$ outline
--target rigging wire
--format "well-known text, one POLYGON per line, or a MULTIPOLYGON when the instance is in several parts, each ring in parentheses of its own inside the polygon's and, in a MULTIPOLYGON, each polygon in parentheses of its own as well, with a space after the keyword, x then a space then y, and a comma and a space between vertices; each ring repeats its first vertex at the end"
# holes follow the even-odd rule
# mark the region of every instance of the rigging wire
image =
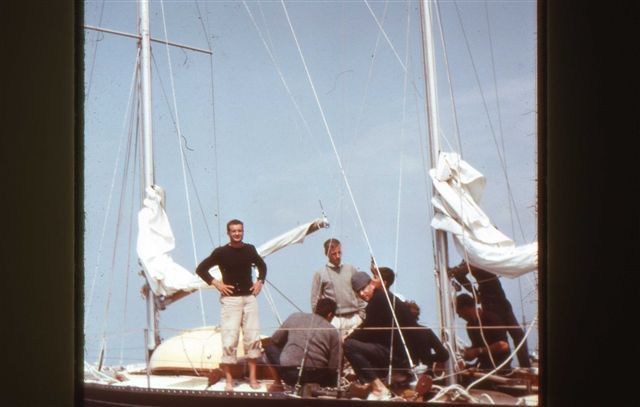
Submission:
MULTIPOLYGON (((440 2, 435 2, 436 7, 435 9, 435 13, 440 35, 443 58, 444 69, 447 79, 448 88, 451 104, 454 128, 454 134, 457 144, 457 150, 462 158, 463 156, 461 137, 459 127, 459 123, 452 81, 446 42, 446 38, 442 22, 440 2)), ((444 137, 447 142, 448 144, 448 139, 444 137)))
POLYGON ((405 63, 401 59, 383 27, 375 14, 371 8, 367 0, 363 0, 366 6, 370 12, 372 16, 380 31, 389 45, 398 62, 399 62, 403 70, 405 73, 407 69, 405 63))
POLYGON ((463 25, 462 18, 458 4, 456 0, 452 0, 455 6, 456 14, 460 23, 461 28, 467 51, 469 55, 472 66, 475 79, 478 86, 480 95, 483 103, 482 104, 486 113, 490 130, 496 149, 501 168, 504 176, 508 192, 509 199, 513 202, 518 223, 522 231, 520 219, 514 199, 504 157, 500 150, 496 136, 494 127, 488 110, 488 106, 475 63, 470 47, 469 40, 463 25))
MULTIPOLYGON (((128 312, 128 306, 129 276, 132 269, 131 264, 131 258, 132 250, 127 250, 127 258, 125 270, 125 278, 123 316, 122 325, 123 332, 126 328, 128 312)), ((130 243, 126 247, 132 247, 134 228, 134 215, 135 189, 132 184, 131 192, 129 213, 130 215, 128 237, 127 241, 130 243)), ((133 144, 134 144, 132 155, 135 157, 139 154, 139 144, 140 138, 136 137, 133 144)), ((120 365, 124 364, 123 363, 124 339, 124 335, 122 335, 120 345, 120 365)), ((138 168, 135 164, 132 168, 133 174, 130 179, 134 179, 138 168)), ((136 129, 135 134, 138 134, 137 129, 140 120, 136 120, 136 129)))
MULTIPOLYGON (((102 41, 101 36, 104 37, 104 33, 97 33, 96 38, 94 45, 94 49, 91 60, 89 77, 87 83, 88 81, 88 86, 86 90, 85 96, 85 100, 88 100, 91 92, 93 74, 95 66, 95 63, 97 55, 98 43, 102 41)), ((105 0, 103 0, 100 11, 98 22, 99 28, 102 24, 103 16, 104 14, 105 0)))
MULTIPOLYGON (((131 165, 132 144, 136 143, 136 138, 133 131, 132 120, 131 120, 128 133, 128 141, 125 153, 124 167, 120 184, 120 197, 118 207, 114 234, 115 236, 115 241, 113 246, 109 276, 107 295, 102 323, 102 341, 101 360, 106 350, 106 337, 105 335, 108 323, 108 319, 113 293, 113 284, 117 262, 116 255, 118 252, 118 244, 123 215, 122 217, 125 198, 125 194, 127 187, 127 175, 130 171, 131 165)), ((127 274, 128 269, 125 269, 125 274, 127 274)), ((133 118, 133 113, 130 118, 133 118)))
MULTIPOLYGON (((309 143, 303 143, 303 146, 311 145, 315 155, 320 155, 318 147, 313 141, 315 140, 313 133, 307 119, 304 115, 300 106, 293 94, 278 61, 273 53, 272 48, 267 41, 263 32, 260 28, 253 14, 247 4, 245 0, 242 1, 242 2, 251 22, 257 33, 276 71, 285 91, 287 94, 308 136, 309 143)), ((317 196, 319 193, 319 189, 318 185, 322 184, 318 182, 314 183, 317 196)), ((268 28, 264 30, 269 38, 269 42, 271 42, 270 32, 268 28)), ((260 7, 261 13, 263 9, 260 7)), ((258 2, 259 6, 262 3, 258 2)))
MULTIPOLYGON (((215 188, 215 203, 216 207, 215 216, 217 223, 217 245, 220 246, 221 242, 222 231, 220 211, 220 200, 219 179, 217 131, 216 126, 215 92, 214 69, 214 65, 213 52, 211 52, 209 60, 209 68, 211 84, 212 135, 214 168, 215 178, 214 182, 215 188)), ((202 27, 209 51, 212 51, 213 49, 205 23, 197 0, 195 0, 196 7, 202 27)), ((211 233, 209 230, 208 224, 206 221, 207 217, 202 213, 211 239, 211 233)), ((195 188, 195 183, 193 182, 194 190, 198 191, 195 188)))
MULTIPOLYGON (((190 197, 188 185, 186 177, 185 158, 185 154, 181 140, 182 134, 180 127, 179 112, 177 107, 176 94, 173 73, 171 58, 168 43, 165 43, 166 53, 168 62, 169 74, 171 85, 173 101, 173 105, 176 118, 176 126, 177 128, 176 139, 178 143, 180 159, 181 159, 183 180, 185 188, 185 193, 192 244, 194 260, 195 265, 199 264, 195 242, 195 239, 190 197)), ((167 42, 169 38, 167 30, 164 7, 164 0, 160 1, 165 39, 167 42)), ((201 314, 203 325, 206 325, 206 317, 205 315, 202 291, 198 290, 201 314)))
MULTIPOLYGON (((400 162, 398 180, 397 205, 396 222, 396 227, 394 257, 394 264, 396 287, 397 289, 399 277, 398 263, 399 251, 401 210, 404 161, 404 152, 403 143, 405 139, 406 112, 407 98, 407 88, 409 69, 404 71, 403 82, 403 90, 402 113, 400 139, 400 162)), ((409 50, 409 36, 411 25, 411 14, 408 5, 411 4, 407 0, 407 9, 405 40, 405 66, 408 66, 409 50)), ((390 348, 388 372, 387 380, 391 384, 392 366, 394 339, 393 330, 394 326, 392 322, 390 337, 390 348)), ((395 309, 397 296, 394 295, 393 302, 393 309, 395 309)))
POLYGON ((275 315, 279 325, 281 325, 283 321, 279 313, 272 296, 268 286, 269 285, 265 286, 265 295, 270 306, 271 306, 273 314, 275 315))
MULTIPOLYGON (((489 13, 487 1, 485 0, 484 3, 485 16, 487 27, 488 39, 491 63, 491 67, 494 85, 496 105, 497 118, 500 142, 500 146, 502 153, 505 158, 505 167, 507 167, 507 159, 505 145, 503 125, 499 95, 498 90, 498 83, 496 73, 496 68, 491 27, 491 23, 489 13)), ((511 233, 515 238, 515 227, 513 222, 514 204, 511 199, 507 199, 509 207, 509 212, 511 224, 511 233)), ((521 226, 520 230, 523 240, 525 239, 524 232, 521 226)))
MULTIPOLYGON (((191 185, 194 191, 195 197, 198 204, 197 206, 200 210, 203 219, 203 223, 205 227, 209 241, 212 246, 214 245, 213 238, 209 224, 208 219, 204 211, 204 206, 202 203, 197 185, 194 179, 193 174, 190 167, 188 158, 185 156, 185 164, 191 185)), ((168 96, 167 96, 166 92, 162 78, 158 76, 159 81, 161 90, 165 101, 166 101, 170 119, 174 126, 174 129, 177 131, 176 121, 172 111, 168 96)), ((152 54, 152 59, 155 67, 158 69, 158 67, 155 59, 152 54)))
MULTIPOLYGON (((360 133, 360 129, 365 110, 370 88, 371 83, 373 75, 373 69, 376 58, 378 53, 378 49, 383 30, 378 30, 377 32, 375 44, 372 52, 372 56, 371 61, 369 65, 363 98, 360 111, 357 117, 356 122, 354 133, 355 136, 358 137, 360 133)), ((387 15, 389 1, 387 0, 384 7, 382 18, 381 26, 385 26, 384 25, 387 15)))
MULTIPOLYGON (((327 134, 331 143, 341 173, 350 198, 370 253, 373 257, 373 251, 359 210, 348 179, 344 170, 340 156, 337 151, 335 143, 316 90, 298 40, 286 7, 283 0, 280 1, 284 11, 289 27, 294 39, 312 91, 321 116, 327 134)), ((393 318, 398 326, 397 317, 393 308, 386 288, 383 283, 382 287, 389 305, 390 305, 393 318)), ((411 357, 408 350, 401 330, 399 330, 400 337, 405 347, 408 359, 412 365, 411 357)))
MULTIPOLYGON (((98 270, 100 266, 103 247, 112 202, 117 172, 119 164, 121 153, 127 133, 125 131, 127 120, 127 115, 131 107, 136 81, 139 57, 139 49, 133 67, 134 67, 130 84, 130 88, 122 124, 122 135, 119 142, 112 174, 105 213, 98 245, 97 256, 88 298, 89 302, 86 308, 85 317, 89 318, 91 314, 94 296, 95 285, 97 278, 98 270)), ((88 320, 85 319, 85 325, 88 325, 88 320)))

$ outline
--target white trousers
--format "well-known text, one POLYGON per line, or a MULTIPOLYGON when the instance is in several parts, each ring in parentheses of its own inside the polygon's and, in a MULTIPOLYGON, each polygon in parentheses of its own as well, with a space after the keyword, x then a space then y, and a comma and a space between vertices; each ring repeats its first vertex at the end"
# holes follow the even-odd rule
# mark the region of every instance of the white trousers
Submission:
POLYGON ((239 339, 240 329, 242 329, 243 348, 247 358, 254 359, 261 356, 258 312, 257 299, 253 294, 246 296, 220 296, 221 310, 221 338, 223 350, 220 363, 225 364, 234 364, 237 360, 237 350, 239 339))
POLYGON ((343 339, 353 331, 357 327, 362 323, 362 319, 357 312, 352 315, 348 317, 336 316, 335 315, 331 321, 331 324, 340 331, 341 337, 343 339))

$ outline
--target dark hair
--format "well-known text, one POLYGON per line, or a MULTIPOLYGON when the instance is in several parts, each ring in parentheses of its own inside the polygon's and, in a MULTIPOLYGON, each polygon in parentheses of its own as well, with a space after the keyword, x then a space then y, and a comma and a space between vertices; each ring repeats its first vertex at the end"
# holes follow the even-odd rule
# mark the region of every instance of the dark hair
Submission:
POLYGON ((459 295, 456 298, 456 309, 461 309, 467 307, 476 307, 476 304, 473 298, 468 294, 464 293, 459 295))
POLYGON ((319 315, 325 318, 331 313, 335 313, 336 307, 337 307, 336 303, 333 299, 327 298, 322 298, 318 300, 318 301, 314 310, 315 314, 319 315))
POLYGON ((227 224, 227 231, 229 231, 231 225, 239 225, 243 226, 243 222, 237 219, 231 219, 227 224))
POLYGON ((330 238, 324 242, 324 251, 325 255, 327 255, 331 247, 339 246, 342 244, 341 243, 338 239, 332 238, 330 238))
POLYGON ((380 273, 380 276, 383 282, 386 283, 386 286, 389 287, 394 283, 395 279, 395 275, 394 271, 390 268, 388 267, 379 267, 378 269, 380 273))
POLYGON ((405 302, 409 309, 412 315, 415 317, 416 321, 420 318, 419 317, 421 310, 419 306, 415 301, 409 300, 405 302))

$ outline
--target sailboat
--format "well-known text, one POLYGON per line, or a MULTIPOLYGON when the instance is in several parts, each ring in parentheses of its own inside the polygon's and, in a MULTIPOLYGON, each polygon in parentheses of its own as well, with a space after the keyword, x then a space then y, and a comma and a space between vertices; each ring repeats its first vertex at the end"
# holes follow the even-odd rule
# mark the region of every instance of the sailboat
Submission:
MULTIPOLYGON (((210 56, 214 47, 202 48, 187 46, 172 40, 166 26, 164 4, 160 2, 160 9, 156 9, 156 21, 161 22, 164 29, 164 39, 151 36, 149 2, 142 0, 138 10, 138 34, 129 36, 138 40, 138 55, 133 68, 129 104, 135 112, 140 113, 140 119, 125 115, 122 127, 130 126, 132 136, 120 145, 129 145, 127 153, 121 155, 123 165, 128 169, 117 175, 131 175, 141 181, 142 187, 135 189, 132 184, 122 183, 121 190, 131 196, 138 194, 136 198, 141 204, 135 215, 137 238, 127 243, 126 257, 128 274, 139 273, 144 283, 140 291, 146 302, 146 315, 143 328, 133 333, 122 332, 125 339, 120 339, 120 364, 114 363, 118 358, 113 356, 113 350, 119 348, 106 344, 110 336, 105 322, 97 329, 99 340, 91 343, 96 345, 92 352, 85 346, 85 369, 84 400, 87 405, 114 405, 121 403, 136 405, 174 405, 181 402, 191 405, 209 404, 214 400, 222 401, 236 399, 266 402, 270 400, 297 400, 301 398, 316 398, 319 402, 328 398, 327 403, 350 397, 339 389, 333 392, 311 392, 291 394, 252 390, 241 385, 233 392, 223 391, 209 379, 218 366, 219 350, 219 329, 205 320, 208 310, 205 284, 191 271, 203 255, 197 252, 192 209, 192 200, 201 201, 193 175, 196 171, 189 157, 193 151, 193 157, 204 157, 214 155, 217 160, 224 159, 217 151, 218 143, 223 143, 214 132, 205 147, 194 147, 196 142, 185 136, 195 128, 188 130, 177 104, 177 94, 172 66, 180 65, 170 55, 181 55, 181 64, 188 70, 191 64, 195 64, 195 57, 186 55, 190 51, 210 56), (160 184, 159 170, 170 181, 181 178, 185 181, 185 208, 189 215, 188 221, 183 221, 181 235, 191 235, 193 243, 191 250, 186 250, 187 254, 178 254, 178 244, 181 240, 174 235, 175 222, 169 220, 169 212, 174 209, 170 196, 160 184), (165 149, 169 139, 158 142, 158 127, 155 120, 173 125, 176 137, 174 143, 178 145, 178 159, 173 160, 183 171, 178 177, 175 170, 167 170, 166 166, 157 164, 155 148, 165 149), (169 338, 162 337, 160 320, 165 318, 163 314, 179 308, 178 318, 184 318, 192 328, 174 330, 165 328, 163 333, 170 332, 169 338), (159 86, 161 93, 165 95, 168 113, 163 116, 152 113, 151 88, 154 83, 159 86), (125 359, 125 343, 144 344, 143 358, 132 364, 122 363, 125 359), (195 298, 199 298, 199 304, 195 304, 202 314, 202 322, 199 327, 193 328, 195 311, 186 309, 186 303, 195 298), (152 53, 151 42, 159 46, 153 50, 166 49, 168 68, 159 68, 160 51, 152 53), (162 82, 154 82, 151 75, 152 65, 156 71, 167 70, 169 79, 162 82), (132 267, 131 250, 134 246, 139 265, 132 267), (141 156, 143 164, 137 167, 128 161, 141 156), (192 267, 183 267, 177 256, 188 259, 192 267), (199 149, 206 150, 207 154, 201 155, 199 149), (141 136, 133 136, 134 128, 141 136), (190 189, 188 183, 189 178, 194 186, 190 189), (91 355, 96 355, 93 362, 89 362, 91 355), (189 195, 195 192, 195 198, 189 195)), ((223 5, 219 10, 233 14, 246 13, 246 24, 257 31, 260 46, 264 45, 269 60, 274 63, 278 74, 274 81, 286 90, 296 113, 297 133, 305 133, 305 139, 298 135, 294 143, 312 150, 302 159, 289 158, 285 163, 286 176, 272 180, 280 183, 279 194, 269 195, 263 187, 257 186, 262 179, 269 179, 262 170, 242 175, 259 177, 238 185, 236 177, 225 189, 231 195, 237 192, 236 199, 253 200, 260 202, 241 206, 258 211, 264 202, 246 189, 253 188, 259 191, 256 195, 263 194, 274 200, 285 195, 276 205, 260 210, 259 214, 251 215, 250 230, 277 223, 264 221, 259 217, 273 217, 277 219, 295 220, 294 224, 279 223, 279 230, 270 234, 262 230, 265 243, 257 246, 261 255, 268 256, 278 251, 271 266, 271 257, 266 258, 270 268, 269 282, 288 278, 296 282, 310 280, 310 273, 317 265, 321 242, 317 236, 329 237, 324 229, 329 228, 331 235, 338 235, 345 241, 353 239, 353 252, 374 256, 374 245, 382 246, 383 239, 369 236, 368 229, 382 235, 386 230, 376 230, 376 218, 381 218, 381 210, 385 205, 384 200, 393 200, 393 193, 385 192, 384 186, 389 185, 383 178, 393 178, 392 183, 400 185, 395 191, 399 202, 403 192, 400 186, 407 180, 402 175, 405 164, 403 157, 400 163, 400 178, 392 177, 382 169, 378 173, 370 174, 377 178, 376 185, 356 184, 352 181, 357 177, 357 160, 345 161, 343 153, 358 153, 348 141, 338 144, 319 95, 309 66, 312 61, 308 61, 293 24, 288 9, 294 7, 281 3, 303 68, 321 117, 315 126, 328 135, 328 155, 334 154, 338 169, 323 178, 313 174, 322 165, 328 163, 312 160, 313 156, 326 154, 314 136, 313 124, 305 119, 309 106, 298 104, 292 90, 294 84, 287 82, 281 70, 282 62, 278 60, 277 52, 270 45, 281 33, 262 31, 258 21, 260 12, 263 22, 267 19, 264 8, 258 3, 256 9, 243 2, 223 5), (330 207, 320 201, 315 210, 320 215, 302 220, 297 219, 304 214, 309 213, 309 202, 316 197, 300 200, 292 191, 299 185, 306 185, 305 192, 314 191, 318 195, 324 195, 321 185, 337 185, 338 195, 329 195, 337 204, 330 207), (362 213, 358 196, 384 193, 385 199, 366 201, 373 209, 362 213), (276 210, 269 209, 278 205, 287 213, 283 215, 276 210), (354 231, 362 232, 363 238, 353 238, 354 231), (308 248, 309 242, 314 239, 315 252, 308 248), (313 170, 305 170, 301 164, 308 164, 313 170), (292 180, 296 177, 303 179, 302 183, 292 180), (338 216, 326 216, 324 211, 338 216), (296 245, 306 240, 304 246, 296 245), (350 227, 346 226, 349 222, 354 223, 350 227), (291 186, 283 186, 288 181, 291 186)), ((437 21, 435 4, 431 3, 417 5, 408 1, 406 6, 398 9, 405 12, 408 27, 411 13, 420 10, 420 22, 424 36, 420 42, 424 56, 421 62, 427 69, 425 73, 424 97, 428 105, 429 147, 430 158, 429 187, 425 188, 426 196, 432 195, 432 213, 430 224, 423 225, 425 230, 434 230, 433 249, 435 282, 436 294, 430 294, 431 298, 437 297, 439 306, 438 321, 440 336, 454 352, 459 346, 454 320, 454 312, 450 305, 453 297, 450 279, 446 271, 449 265, 447 242, 450 238, 470 263, 482 266, 492 272, 501 273, 514 273, 511 277, 536 271, 536 244, 516 245, 513 240, 495 228, 479 204, 485 180, 480 173, 464 161, 459 154, 446 152, 440 147, 438 135, 442 132, 439 120, 434 44, 434 38, 429 34, 437 30, 432 26, 437 21)), ((456 359, 452 357, 433 399, 434 402, 479 403, 489 400, 503 400, 502 404, 514 404, 532 400, 487 390, 476 392, 458 385, 456 359)), ((390 51, 390 63, 386 61, 385 70, 393 66, 397 69, 396 76, 404 80, 404 92, 411 85, 415 90, 419 86, 410 80, 410 67, 408 58, 401 59, 384 23, 393 19, 393 6, 388 10, 388 3, 376 13, 369 2, 364 1, 357 12, 369 15, 371 26, 377 37, 376 47, 386 42, 390 51)), ((518 394, 537 399, 537 384, 531 376, 500 378, 495 375, 484 375, 480 381, 497 381, 504 387, 513 389, 524 387, 518 394)), ((259 151, 271 143, 245 140, 235 137, 231 140, 239 145, 238 150, 244 152, 252 147, 259 152, 246 159, 240 154, 240 160, 247 160, 246 164, 257 157, 267 158, 264 169, 279 171, 281 163, 268 162, 271 154, 279 158, 274 149, 259 151)), ((85 326, 95 329, 92 312, 97 307, 93 302, 100 261, 96 261, 95 270, 86 269, 87 298, 85 326)), ((125 235, 119 219, 113 223, 106 215, 101 222, 102 230, 95 244, 99 258, 104 257, 103 240, 107 229, 111 226, 117 236, 125 235)), ((88 30, 98 31, 100 40, 93 43, 97 46, 108 35, 127 36, 119 30, 87 26, 88 30)), ((396 236, 394 269, 398 272, 398 286, 402 281, 405 265, 398 259, 399 244, 396 236)), ((116 251, 114 247, 108 276, 105 280, 110 289, 115 270, 121 266, 116 261, 116 251)), ((376 261, 393 258, 393 246, 386 242, 387 248, 375 253, 376 261)), ((271 293, 266 290, 265 295, 274 311, 273 329, 282 319, 277 310, 271 293)), ((373 152, 372 157, 365 157, 366 161, 376 160, 386 145, 369 145, 367 147, 373 152)), ((267 288, 273 289, 296 308, 301 308, 274 284, 268 284, 267 288)), ((102 205, 109 209, 114 201, 111 192, 102 195, 102 205)), ((351 5, 343 4, 339 11, 344 14, 343 19, 356 12, 351 5)), ((217 200, 221 180, 208 183, 216 186, 215 193, 209 193, 211 202, 217 200)), ((219 163, 214 163, 215 170, 200 172, 202 178, 211 177, 212 172, 218 177, 219 163)), ((209 216, 220 222, 220 203, 213 210, 209 209, 209 216)), ((104 303, 105 317, 114 301, 109 293, 104 303)), ((203 26, 209 14, 198 7, 199 19, 203 26)), ((407 130, 402 122, 399 145, 405 143, 407 130)), ((344 71, 330 80, 335 84, 342 80, 341 76, 350 76, 349 71, 344 71)), ((241 166, 231 166, 232 161, 226 161, 225 168, 240 172, 241 166)), ((126 304, 129 300, 125 297, 122 318, 126 320, 129 311, 126 304)), ((241 379, 244 374, 244 366, 240 363, 235 374, 241 379)), ((127 208, 122 197, 117 212, 125 212, 127 208)), ((112 192, 115 188, 116 170, 109 183, 112 192)), ((235 66, 236 71, 245 72, 253 68, 235 66)), ((262 107, 270 114, 275 114, 272 105, 262 107)), ((188 85, 191 92, 198 92, 198 85, 188 85)), ((319 54, 331 55, 332 49, 323 49, 319 54)), ((425 265, 427 256, 418 256, 418 261, 425 265)), ((424 282, 429 275, 423 265, 422 271, 424 282)), ((202 98, 204 94, 198 93, 185 98, 202 98)), ((235 85, 243 79, 226 78, 235 85)), ((355 135, 359 135, 361 123, 357 121, 355 135)), ((327 86, 324 96, 330 94, 335 90, 327 86)), ((426 167, 416 172, 422 176, 426 176, 426 167)), ((254 110, 245 112, 248 121, 252 116, 254 110)), ((210 102, 215 117, 216 112, 212 96, 210 102)), ((409 287, 401 286, 401 290, 413 293, 409 287)), ((402 111, 402 117, 406 114, 406 99, 402 111)), ((243 102, 236 102, 235 108, 242 108, 243 102)), ((261 378, 268 382, 270 378, 264 373, 261 378)), ((361 121, 362 111, 354 115, 361 121)), ((316 6, 307 5, 313 14, 316 6)), ((287 151, 284 156, 294 157, 293 153, 287 151)), ((256 112, 256 120, 260 121, 261 113, 256 112)), ((536 323, 530 322, 529 333, 536 323)), ((221 125, 212 119, 213 127, 221 125)), ((173 10, 179 13, 183 9, 179 7, 173 10)), ((226 98, 232 102, 235 94, 226 98)), ((216 244, 208 244, 209 251, 216 244)), ((406 34, 408 44, 409 31, 407 27, 406 34)), ((266 82, 262 73, 257 75, 266 82)), ((210 75, 215 80, 213 68, 210 75)), ((398 208, 397 220, 401 218, 398 208)), ((261 82, 252 82, 253 87, 261 82)), ((93 94, 88 92, 88 101, 93 94)), ((129 37, 121 41, 132 41, 129 37)), ((187 73, 188 80, 194 79, 187 73)), ((352 100, 343 94, 342 98, 352 100)), ((128 234, 133 237, 132 228, 128 234)), ((373 75, 370 69, 369 78, 373 75)))

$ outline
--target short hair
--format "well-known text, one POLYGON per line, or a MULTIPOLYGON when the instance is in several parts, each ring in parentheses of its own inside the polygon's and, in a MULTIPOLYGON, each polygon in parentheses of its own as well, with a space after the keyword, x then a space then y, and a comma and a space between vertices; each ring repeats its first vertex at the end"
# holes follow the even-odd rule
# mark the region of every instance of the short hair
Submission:
POLYGON ((385 282, 387 287, 391 287, 395 280, 395 274, 393 270, 391 268, 387 267, 379 267, 378 269, 380 273, 380 276, 383 282, 385 282))
POLYGON ((330 248, 333 247, 339 246, 342 244, 341 243, 338 239, 332 238, 330 238, 324 242, 324 251, 325 255, 327 255, 329 251, 330 248))
POLYGON ((415 318, 417 321, 419 318, 421 310, 419 306, 415 301, 409 300, 405 302, 411 313, 415 318))
POLYGON ((227 224, 227 231, 229 231, 231 225, 239 225, 243 226, 243 222, 237 219, 231 219, 227 224))
POLYGON ((476 303, 474 299, 468 294, 464 293, 459 295, 456 298, 456 309, 463 309, 461 308, 471 307, 475 308, 476 307, 476 303))
POLYGON ((336 307, 337 307, 336 303, 333 299, 329 298, 322 298, 318 300, 318 301, 314 310, 315 314, 319 315, 325 318, 331 313, 335 313, 336 307))

